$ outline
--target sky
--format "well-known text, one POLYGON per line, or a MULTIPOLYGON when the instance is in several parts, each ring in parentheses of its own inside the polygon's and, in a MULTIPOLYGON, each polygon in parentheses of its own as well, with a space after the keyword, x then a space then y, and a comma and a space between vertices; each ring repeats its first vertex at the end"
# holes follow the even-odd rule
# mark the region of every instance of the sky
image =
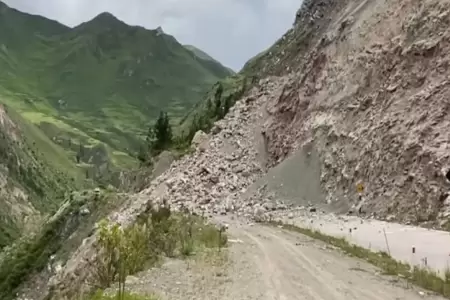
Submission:
POLYGON ((139 25, 149 29, 154 29, 161 26, 165 32, 174 36, 181 44, 191 44, 206 52, 226 66, 238 71, 247 60, 269 47, 292 26, 297 9, 301 6, 302 0, 3 0, 8 5, 22 11, 47 17, 69 26, 74 26, 91 19, 100 13, 107 11, 111 13, 121 20, 131 25, 139 25))

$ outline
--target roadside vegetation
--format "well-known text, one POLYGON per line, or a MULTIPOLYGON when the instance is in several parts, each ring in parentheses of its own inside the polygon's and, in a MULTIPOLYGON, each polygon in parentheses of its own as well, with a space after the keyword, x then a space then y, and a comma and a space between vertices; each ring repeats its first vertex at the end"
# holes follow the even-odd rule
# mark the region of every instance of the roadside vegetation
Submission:
POLYGON ((47 219, 35 233, 29 233, 20 238, 13 244, 4 248, 0 255, 0 300, 14 300, 18 287, 29 278, 48 267, 52 257, 57 261, 65 261, 84 239, 93 233, 92 229, 96 221, 104 217, 111 211, 117 208, 126 198, 113 192, 85 190, 80 192, 74 192, 67 194, 60 209, 53 215, 47 219))
POLYGON ((122 300, 149 300, 156 299, 154 295, 145 296, 133 295, 127 290, 126 283, 127 276, 132 275, 156 265, 162 257, 177 258, 185 258, 201 252, 207 252, 212 250, 220 252, 227 244, 227 236, 224 229, 207 223, 206 219, 187 213, 172 213, 168 207, 162 207, 157 210, 151 209, 139 217, 138 221, 133 226, 123 229, 117 224, 111 224, 104 220, 99 223, 98 255, 92 266, 94 271, 94 280, 92 284, 96 289, 93 295, 82 299, 97 300, 117 299, 122 300), (115 286, 113 296, 103 290, 115 286))
POLYGON ((344 238, 339 238, 324 234, 319 231, 288 224, 284 224, 278 221, 273 221, 266 224, 273 226, 281 226, 285 229, 303 234, 331 245, 343 250, 346 254, 366 261, 382 270, 384 275, 398 276, 404 278, 409 282, 423 288, 450 298, 450 269, 446 270, 443 276, 428 268, 417 266, 412 266, 406 263, 400 262, 391 257, 387 252, 375 252, 370 250, 350 243, 344 238))

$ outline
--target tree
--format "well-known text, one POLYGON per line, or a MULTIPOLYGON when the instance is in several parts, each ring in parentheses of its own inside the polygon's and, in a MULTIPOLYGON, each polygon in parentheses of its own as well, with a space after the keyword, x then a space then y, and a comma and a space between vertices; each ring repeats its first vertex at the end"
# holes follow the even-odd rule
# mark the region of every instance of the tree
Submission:
POLYGON ((215 94, 215 98, 216 100, 221 98, 223 91, 223 87, 221 83, 219 81, 218 86, 218 87, 215 94))
POLYGON ((154 155, 158 154, 162 151, 166 149, 171 146, 173 138, 172 130, 169 117, 166 112, 161 111, 159 116, 153 127, 149 128, 147 136, 146 141, 149 146, 150 152, 154 155))
POLYGON ((222 109, 221 100, 220 98, 216 98, 215 101, 214 111, 214 115, 217 119, 221 119, 222 117, 222 109))
POLYGON ((138 154, 137 155, 138 160, 143 164, 144 164, 148 165, 151 161, 150 157, 149 156, 149 149, 148 144, 143 144, 145 145, 140 145, 138 154))
POLYGON ((210 98, 208 98, 206 105, 206 114, 209 116, 211 116, 213 112, 213 104, 210 98))
POLYGON ((223 116, 225 116, 229 111, 233 104, 233 97, 234 96, 230 95, 225 99, 225 101, 223 109, 223 116))

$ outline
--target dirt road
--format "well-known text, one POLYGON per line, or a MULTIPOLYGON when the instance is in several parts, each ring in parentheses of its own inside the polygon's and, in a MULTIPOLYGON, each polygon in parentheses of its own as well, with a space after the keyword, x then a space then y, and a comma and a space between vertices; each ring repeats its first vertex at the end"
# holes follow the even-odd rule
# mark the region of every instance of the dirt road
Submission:
POLYGON ((382 251, 389 252, 394 259, 413 265, 418 265, 424 268, 424 257, 427 261, 427 267, 433 269, 443 275, 445 271, 450 264, 450 237, 449 232, 429 229, 389 222, 369 219, 362 219, 355 216, 339 216, 319 213, 310 213, 304 210, 293 213, 293 219, 286 216, 274 219, 280 220, 284 223, 294 224, 300 227, 318 230, 325 234, 337 237, 344 237, 350 242, 365 248, 371 249, 375 251, 382 251), (411 253, 414 246, 415 252, 411 253), (351 233, 348 229, 352 229, 351 233))
POLYGON ((302 235, 277 228, 271 228, 260 225, 250 225, 232 221, 229 229, 230 245, 227 258, 213 259, 206 262, 201 259, 169 261, 160 268, 156 268, 138 275, 128 287, 139 293, 153 292, 168 300, 194 299, 199 300, 296 300, 398 300, 403 299, 413 300, 426 298, 430 300, 445 299, 412 287, 397 278, 381 275, 377 269, 365 262, 354 259, 323 243, 302 235))
MULTIPOLYGON (((407 284, 391 277, 382 276, 374 267, 364 262, 353 259, 324 244, 307 237, 281 229, 264 227, 257 225, 249 226, 230 227, 230 233, 242 242, 235 245, 234 254, 246 255, 261 276, 262 284, 258 285, 259 292, 264 295, 264 299, 283 299, 340 300, 348 300, 353 299, 358 300, 421 299, 424 295, 415 289, 408 288, 407 284)), ((428 294, 427 299, 444 299, 439 297, 433 297, 428 294)), ((235 299, 254 299, 245 297, 235 299)))

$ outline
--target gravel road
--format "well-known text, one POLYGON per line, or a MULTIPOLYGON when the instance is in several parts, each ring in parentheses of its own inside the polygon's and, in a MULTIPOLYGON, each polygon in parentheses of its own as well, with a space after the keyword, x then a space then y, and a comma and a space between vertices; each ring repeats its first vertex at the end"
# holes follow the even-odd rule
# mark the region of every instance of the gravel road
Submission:
POLYGON ((449 232, 435 230, 406 225, 375 220, 364 220, 357 217, 338 216, 327 214, 317 213, 311 214, 303 211, 292 212, 293 218, 289 218, 285 216, 277 219, 285 223, 293 224, 305 228, 309 228, 321 231, 323 233, 337 237, 344 237, 349 241, 362 247, 376 251, 383 251, 388 252, 396 259, 414 265, 425 266, 426 260, 426 266, 433 269, 443 275, 445 270, 450 264, 450 236, 449 232), (414 247, 415 252, 411 251, 414 247))
POLYGON ((230 238, 230 247, 226 258, 222 256, 208 261, 199 258, 186 261, 171 261, 162 266, 139 275, 129 287, 133 290, 141 293, 154 291, 165 299, 208 299, 235 300, 246 299, 250 300, 263 299, 292 300, 296 299, 309 300, 374 300, 427 299, 431 300, 445 299, 412 287, 397 278, 381 275, 377 269, 365 262, 354 259, 323 243, 302 235, 280 229, 231 221, 229 230, 230 238))

